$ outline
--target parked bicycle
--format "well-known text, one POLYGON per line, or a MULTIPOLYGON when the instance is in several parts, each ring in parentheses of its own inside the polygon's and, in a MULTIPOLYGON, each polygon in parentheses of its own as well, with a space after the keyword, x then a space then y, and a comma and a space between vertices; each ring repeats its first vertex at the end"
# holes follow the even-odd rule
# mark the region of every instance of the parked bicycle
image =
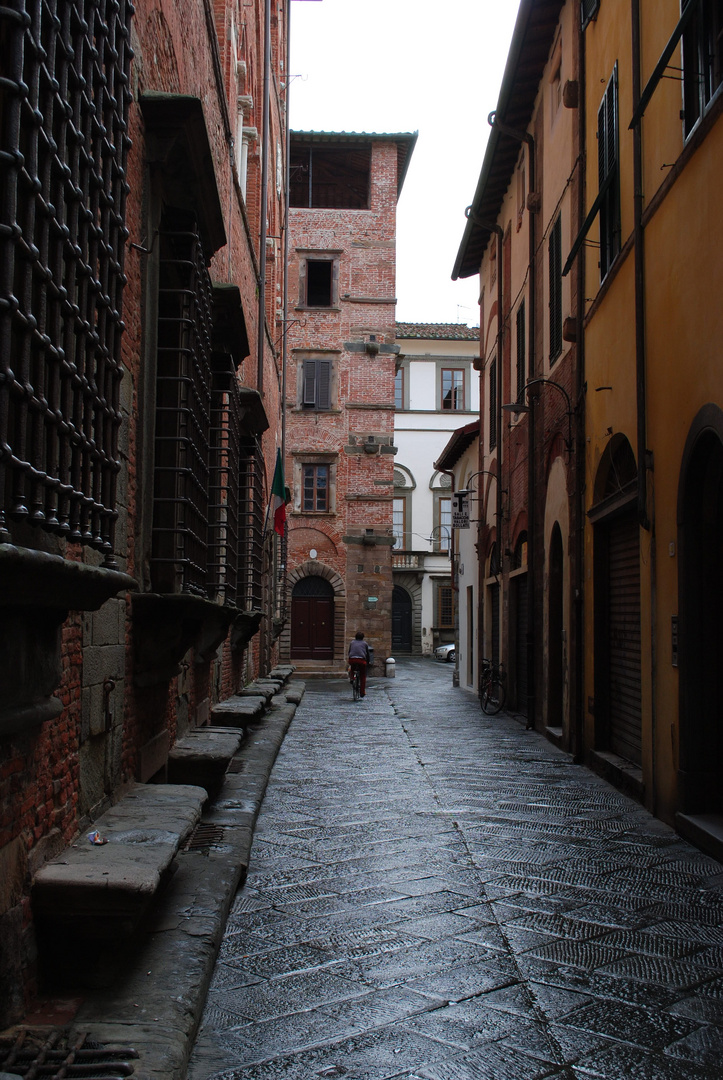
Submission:
POLYGON ((487 659, 482 659, 479 696, 482 709, 487 715, 493 715, 499 712, 504 705, 506 696, 504 671, 487 659))

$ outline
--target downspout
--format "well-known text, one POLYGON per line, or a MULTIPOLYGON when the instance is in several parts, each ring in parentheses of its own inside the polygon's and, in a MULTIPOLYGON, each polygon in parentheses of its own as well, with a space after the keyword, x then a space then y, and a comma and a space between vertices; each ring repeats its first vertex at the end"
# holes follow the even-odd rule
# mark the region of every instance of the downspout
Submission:
POLYGON ((266 316, 266 267, 267 259, 266 250, 267 230, 270 109, 271 35, 271 0, 265 0, 264 13, 264 65, 263 88, 262 139, 262 170, 260 200, 260 237, 259 270, 258 325, 257 332, 257 390, 263 396, 266 316))
POLYGON ((289 262, 290 231, 290 54, 291 0, 287 0, 286 9, 286 38, 285 79, 286 85, 285 100, 286 104, 285 123, 285 181, 284 206, 285 224, 283 246, 283 324, 281 390, 281 447, 282 463, 285 470, 286 428, 286 396, 288 345, 287 341, 288 323, 288 277, 287 270, 289 262))
MULTIPOLYGON (((286 439, 287 417, 286 407, 288 344, 288 275, 290 236, 290 69, 291 43, 291 0, 287 0, 286 9, 285 101, 286 106, 285 119, 284 225, 283 252, 283 324, 281 363, 281 456, 284 480, 286 486, 286 439)), ((281 540, 281 554, 283 562, 280 567, 278 587, 280 592, 279 617, 285 621, 287 612, 286 605, 288 544, 286 531, 281 540)))
MULTIPOLYGON (((644 234, 642 222, 644 200, 642 154, 642 126, 640 122, 633 127, 634 206, 635 338, 637 427, 637 497, 638 519, 640 527, 650 533, 651 644, 651 761, 652 793, 650 811, 656 813, 656 700, 655 696, 656 654, 655 642, 656 590, 655 544, 651 518, 648 512, 647 485, 648 461, 646 420, 647 416, 646 385, 645 290, 645 267, 644 234)), ((634 113, 638 108, 641 92, 641 55, 640 0, 632 0, 632 84, 634 113)))
MULTIPOLYGON (((584 437, 586 417, 585 408, 585 258, 579 258, 577 265, 576 305, 577 309, 576 354, 576 400, 578 404, 576 433, 575 534, 576 573, 575 578, 575 636, 576 648, 575 667, 576 687, 572 753, 575 761, 580 762, 584 759, 584 675, 585 635, 584 612, 585 462, 586 458, 584 437)), ((585 218, 586 140, 586 95, 585 32, 580 21, 578 27, 578 150, 580 164, 580 175, 577 204, 578 228, 585 218)))

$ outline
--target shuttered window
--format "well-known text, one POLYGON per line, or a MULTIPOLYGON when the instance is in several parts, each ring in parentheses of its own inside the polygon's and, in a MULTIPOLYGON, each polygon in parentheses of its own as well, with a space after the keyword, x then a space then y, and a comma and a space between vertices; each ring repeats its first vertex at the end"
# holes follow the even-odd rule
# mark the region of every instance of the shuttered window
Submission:
POLYGON ((517 362, 516 399, 519 402, 524 402, 524 397, 526 362, 526 320, 525 303, 523 299, 518 309, 516 319, 516 358, 517 362))
POLYGON ((549 358, 552 365, 562 352, 562 306, 561 219, 559 215, 551 229, 548 252, 549 270, 549 358))
POLYGON ((618 69, 616 64, 598 111, 598 178, 600 191, 607 185, 605 192, 600 201, 600 271, 601 281, 605 278, 620 249, 620 220, 618 162, 618 69))
POLYGON ((307 358, 303 364, 303 407, 321 410, 327 410, 331 408, 331 384, 332 360, 316 358, 317 359, 307 358))
POLYGON ((452 628, 454 624, 453 601, 453 591, 451 586, 443 585, 438 586, 437 598, 438 602, 438 626, 445 629, 452 628))
POLYGON ((495 358, 490 364, 489 373, 489 449, 492 450, 497 446, 497 362, 495 358))

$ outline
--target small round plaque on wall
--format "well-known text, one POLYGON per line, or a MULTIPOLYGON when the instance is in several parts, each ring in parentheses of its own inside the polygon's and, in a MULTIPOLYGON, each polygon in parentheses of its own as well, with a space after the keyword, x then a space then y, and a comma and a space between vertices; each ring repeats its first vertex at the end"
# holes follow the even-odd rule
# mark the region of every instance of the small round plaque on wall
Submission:
POLYGON ((309 553, 309 557, 314 561, 317 557, 317 550, 312 548, 309 553))

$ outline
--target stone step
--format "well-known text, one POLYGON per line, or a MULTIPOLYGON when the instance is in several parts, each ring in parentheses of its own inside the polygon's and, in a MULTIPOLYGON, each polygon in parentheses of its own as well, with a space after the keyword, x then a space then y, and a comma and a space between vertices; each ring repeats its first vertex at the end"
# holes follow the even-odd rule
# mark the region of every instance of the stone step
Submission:
POLYGON ((213 706, 211 710, 211 721, 216 726, 225 726, 245 729, 261 721, 266 708, 268 699, 265 694, 247 694, 235 695, 213 706))
POLYGON ((71 846, 41 868, 35 876, 31 894, 43 968, 69 982, 84 985, 102 985, 113 976, 113 959, 135 932, 169 874, 175 856, 199 820, 206 795, 204 788, 187 785, 137 785, 101 817, 71 846), (96 832, 107 842, 99 845, 90 842, 87 834, 96 832))
POLYGON ((169 753, 168 762, 168 776, 170 784, 190 784, 203 787, 210 798, 215 797, 220 790, 230 762, 239 749, 243 741, 243 731, 231 727, 221 728, 211 728, 205 727, 193 730, 177 741, 169 753))

